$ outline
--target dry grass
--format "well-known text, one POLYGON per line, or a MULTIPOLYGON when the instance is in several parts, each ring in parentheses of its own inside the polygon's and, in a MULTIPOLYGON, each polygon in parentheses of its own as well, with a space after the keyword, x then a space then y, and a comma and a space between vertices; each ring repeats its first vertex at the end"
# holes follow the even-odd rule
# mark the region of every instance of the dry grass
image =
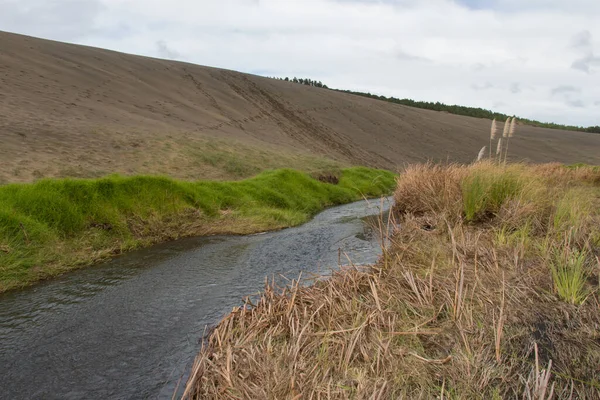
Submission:
POLYGON ((208 336, 194 366, 184 398, 226 399, 315 399, 462 398, 600 399, 600 324, 598 288, 600 237, 600 189, 595 182, 600 172, 573 170, 551 165, 530 167, 523 165, 495 166, 485 162, 469 166, 414 165, 399 177, 391 233, 381 263, 370 268, 346 269, 308 288, 297 281, 284 289, 268 284, 261 298, 234 310, 208 336), (556 247, 569 254, 585 254, 584 300, 573 304, 557 290, 548 258, 556 247), (486 202, 476 219, 467 220, 465 197, 471 196, 476 176, 489 178, 490 185, 480 186, 502 202, 486 202), (573 211, 588 201, 595 205, 588 214, 566 213, 567 224, 554 224, 559 202, 566 198, 573 211), (505 186, 506 181, 520 184, 505 186))

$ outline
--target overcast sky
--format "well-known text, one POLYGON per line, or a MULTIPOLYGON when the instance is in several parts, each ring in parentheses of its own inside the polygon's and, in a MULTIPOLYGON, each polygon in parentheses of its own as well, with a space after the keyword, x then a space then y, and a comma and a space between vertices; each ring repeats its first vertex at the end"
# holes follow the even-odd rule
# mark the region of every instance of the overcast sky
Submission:
POLYGON ((179 60, 270 76, 311 77, 334 87, 416 99, 482 107, 535 119, 580 125, 600 125, 600 0, 217 0, 0 0, 0 30, 101 47, 132 53, 179 60))

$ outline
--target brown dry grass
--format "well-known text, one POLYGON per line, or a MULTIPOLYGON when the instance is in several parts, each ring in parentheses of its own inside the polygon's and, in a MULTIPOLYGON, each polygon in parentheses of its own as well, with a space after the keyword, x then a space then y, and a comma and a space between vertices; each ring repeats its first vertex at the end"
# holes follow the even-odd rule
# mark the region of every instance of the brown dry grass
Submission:
POLYGON ((554 165, 537 166, 513 165, 502 167, 481 163, 470 167, 422 165, 409 167, 398 180, 397 203, 388 246, 380 263, 372 268, 347 269, 334 273, 332 278, 307 287, 296 282, 284 289, 268 284, 259 301, 235 309, 210 333, 194 366, 184 398, 235 399, 323 399, 454 398, 595 399, 600 397, 600 324, 598 286, 600 239, 600 189, 597 181, 600 171, 589 168, 571 170, 554 165), (565 252, 585 252, 585 280, 581 283, 587 297, 575 305, 559 295, 548 260, 556 247, 565 252), (466 221, 465 198, 472 194, 472 177, 480 174, 499 176, 503 186, 509 174, 523 184, 497 207, 492 203, 471 222, 466 221))

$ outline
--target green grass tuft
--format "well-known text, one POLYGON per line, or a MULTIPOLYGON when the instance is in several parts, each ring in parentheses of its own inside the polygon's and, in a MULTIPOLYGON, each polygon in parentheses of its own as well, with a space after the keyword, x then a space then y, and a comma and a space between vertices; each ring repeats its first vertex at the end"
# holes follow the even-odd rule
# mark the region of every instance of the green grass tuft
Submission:
POLYGON ((589 295, 589 291, 586 288, 586 284, 589 274, 586 267, 587 259, 587 255, 586 251, 573 249, 568 246, 561 248, 555 248, 551 251, 549 264, 552 274, 555 291, 562 300, 569 303, 578 305, 583 303, 589 295))
POLYGON ((464 213, 467 221, 474 221, 498 212, 501 206, 509 199, 517 198, 522 192, 524 186, 522 180, 516 175, 510 173, 494 174, 490 174, 486 172, 475 171, 463 181, 463 203, 464 213))

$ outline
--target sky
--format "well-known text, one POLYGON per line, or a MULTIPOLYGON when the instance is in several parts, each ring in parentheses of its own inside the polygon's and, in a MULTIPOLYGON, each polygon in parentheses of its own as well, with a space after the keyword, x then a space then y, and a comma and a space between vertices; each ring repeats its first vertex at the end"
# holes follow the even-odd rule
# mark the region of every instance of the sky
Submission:
POLYGON ((335 88, 363 91, 389 96, 472 106, 543 121, 587 126, 600 124, 600 0, 217 0, 0 0, 0 30, 149 56, 178 60, 267 76, 312 78, 335 88))

